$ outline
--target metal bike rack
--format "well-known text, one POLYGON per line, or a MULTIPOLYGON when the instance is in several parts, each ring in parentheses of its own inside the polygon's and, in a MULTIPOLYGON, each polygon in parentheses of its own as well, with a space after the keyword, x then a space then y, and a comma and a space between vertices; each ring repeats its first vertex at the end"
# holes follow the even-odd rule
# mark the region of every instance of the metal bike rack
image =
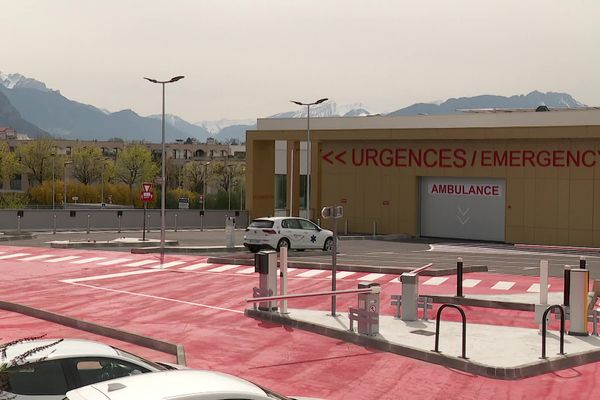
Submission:
POLYGON ((437 310, 436 322, 435 343, 435 347, 434 352, 441 353, 439 350, 439 335, 440 317, 443 310, 448 307, 456 309, 460 312, 462 319, 462 356, 459 358, 467 359, 466 354, 466 316, 462 308, 456 305, 452 304, 444 304, 437 310))
POLYGON ((552 305, 547 307, 543 314, 542 319, 542 354, 541 359, 546 359, 546 336, 547 332, 546 321, 548 313, 553 309, 558 308, 560 311, 561 318, 560 319, 561 323, 560 328, 560 355, 565 355, 564 350, 564 341, 565 321, 565 317, 564 308, 560 305, 552 305))

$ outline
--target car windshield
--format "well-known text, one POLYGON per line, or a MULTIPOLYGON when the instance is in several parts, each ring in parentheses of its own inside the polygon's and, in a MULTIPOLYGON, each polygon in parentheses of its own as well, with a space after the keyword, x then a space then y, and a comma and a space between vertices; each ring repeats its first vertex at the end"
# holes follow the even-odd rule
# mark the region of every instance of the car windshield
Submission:
POLYGON ((153 367, 157 370, 165 370, 170 369, 170 368, 154 362, 148 360, 133 354, 118 348, 114 347, 113 348, 119 355, 135 362, 141 362, 149 365, 153 367))
POLYGON ((278 400, 294 400, 290 398, 274 392, 271 390, 264 387, 253 382, 252 383, 257 386, 265 392, 269 398, 275 399, 278 400))
POLYGON ((272 228, 274 224, 274 222, 270 220, 256 220, 252 221, 249 227, 254 228, 272 228))

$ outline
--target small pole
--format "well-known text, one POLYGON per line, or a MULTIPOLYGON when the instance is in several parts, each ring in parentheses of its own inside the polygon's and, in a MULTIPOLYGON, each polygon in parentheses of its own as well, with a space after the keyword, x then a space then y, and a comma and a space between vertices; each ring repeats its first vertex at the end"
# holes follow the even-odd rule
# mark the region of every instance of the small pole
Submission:
POLYGON ((175 225, 174 232, 177 232, 177 219, 178 215, 176 212, 174 216, 175 218, 175 225))
POLYGON ((86 233, 89 234, 90 232, 90 222, 91 216, 89 213, 87 216, 87 229, 86 233))
POLYGON ((57 215, 55 213, 53 216, 53 234, 56 234, 57 219, 57 215))
POLYGON ((202 233, 204 227, 203 222, 203 217, 204 217, 201 213, 200 218, 200 229, 202 233))
MULTIPOLYGON (((144 202, 143 215, 143 236, 142 241, 144 241, 146 240, 145 236, 146 230, 146 214, 147 204, 148 203, 144 202)), ((119 217, 119 221, 120 223, 120 219, 119 217)))
MULTIPOLYGON (((281 295, 283 296, 287 295, 288 281, 288 273, 287 269, 288 259, 288 250, 285 246, 280 249, 280 262, 281 284, 281 295)), ((288 314, 287 307, 287 300, 282 300, 280 304, 280 309, 282 314, 288 314)))
POLYGON ((20 234, 21 232, 21 216, 17 216, 17 233, 20 234))
POLYGON ((580 259, 580 265, 579 263, 580 269, 585 269, 586 267, 586 258, 583 256, 581 256, 580 259))
POLYGON ((462 257, 458 257, 457 260, 457 287, 456 296, 459 297, 464 297, 463 294, 463 261, 462 257))
MULTIPOLYGON (((336 287, 337 253, 337 224, 338 218, 334 216, 334 228, 333 232, 332 255, 332 291, 336 291, 336 287)), ((331 315, 336 318, 336 297, 334 294, 331 298, 331 315)))
POLYGON ((147 220, 147 232, 150 232, 150 221, 151 215, 152 214, 148 213, 147 218, 148 222, 147 220))
POLYGON ((565 306, 569 306, 570 286, 570 277, 571 267, 567 265, 565 265, 564 270, 564 277, 563 282, 564 286, 563 291, 563 305, 565 306))
POLYGON ((121 233, 121 215, 118 215, 118 233, 121 233))
POLYGON ((346 236, 348 235, 348 221, 349 220, 345 219, 345 225, 344 229, 345 227, 344 231, 346 236))
POLYGON ((373 221, 373 237, 375 237, 377 233, 377 225, 376 221, 373 221))

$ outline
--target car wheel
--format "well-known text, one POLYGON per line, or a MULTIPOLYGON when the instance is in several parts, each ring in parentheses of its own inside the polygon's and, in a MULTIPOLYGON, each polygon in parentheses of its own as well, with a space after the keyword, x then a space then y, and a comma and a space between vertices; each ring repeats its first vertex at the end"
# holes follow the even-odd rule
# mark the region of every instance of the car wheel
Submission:
POLYGON ((260 249, 260 247, 258 246, 248 246, 249 251, 253 253, 257 253, 260 249))
POLYGON ((326 239, 324 244, 323 251, 332 251, 333 249, 333 239, 330 237, 326 239))
POLYGON ((277 245, 277 249, 275 250, 279 251, 280 249, 280 248, 284 247, 289 249, 290 248, 290 244, 288 240, 289 239, 283 238, 281 239, 280 239, 277 245))

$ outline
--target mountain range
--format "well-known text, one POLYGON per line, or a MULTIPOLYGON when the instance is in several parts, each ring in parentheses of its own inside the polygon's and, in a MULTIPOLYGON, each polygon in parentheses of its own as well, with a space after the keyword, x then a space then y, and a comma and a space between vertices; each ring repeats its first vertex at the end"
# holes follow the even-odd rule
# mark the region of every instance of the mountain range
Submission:
MULTIPOLYGON (((60 91, 49 89, 43 82, 17 74, 0 74, 0 127, 9 126, 32 137, 37 137, 50 135, 58 138, 88 140, 106 140, 117 137, 127 141, 134 140, 152 142, 161 142, 161 115, 141 116, 129 109, 111 113, 105 110, 69 99, 61 95, 60 91)), ((465 109, 498 108, 535 108, 540 105, 559 108, 573 108, 586 106, 565 93, 544 92, 534 91, 526 95, 517 95, 509 97, 489 95, 470 97, 454 98, 441 102, 419 103, 385 114, 392 116, 425 114, 430 115, 451 114, 460 112, 465 109)), ((174 115, 167 115, 165 121, 167 126, 165 137, 167 142, 190 138, 203 142, 212 137, 220 141, 232 139, 244 142, 246 130, 256 128, 255 120, 235 120, 203 121, 192 123, 174 115)), ((356 117, 372 115, 367 106, 359 103, 346 105, 340 105, 331 100, 320 105, 311 107, 311 117, 356 117)), ((306 118, 307 108, 294 106, 295 110, 274 114, 269 118, 306 118)))

